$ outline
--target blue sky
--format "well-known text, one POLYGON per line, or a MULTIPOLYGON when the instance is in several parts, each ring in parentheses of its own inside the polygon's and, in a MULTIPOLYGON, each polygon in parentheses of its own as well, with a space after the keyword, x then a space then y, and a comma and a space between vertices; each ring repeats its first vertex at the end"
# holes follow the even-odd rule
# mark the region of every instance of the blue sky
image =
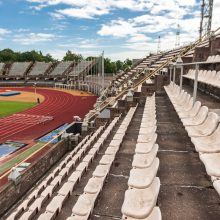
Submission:
MULTIPOLYGON (((157 48, 158 36, 161 36, 161 50, 171 49, 175 47, 176 33, 177 22, 180 24, 180 41, 181 45, 194 40, 198 37, 198 32, 200 17, 200 4, 198 0, 111 0, 0 0, 0 50, 6 48, 10 48, 17 51, 36 50, 41 50, 44 54, 49 53, 56 58, 61 59, 67 50, 82 54, 85 56, 94 55, 98 55, 104 50, 106 55, 114 60, 119 59, 123 60, 127 58, 141 58, 145 56, 150 52, 156 52, 157 48)), ((213 28, 220 26, 219 22, 220 20, 219 14, 220 4, 215 1, 213 28)))

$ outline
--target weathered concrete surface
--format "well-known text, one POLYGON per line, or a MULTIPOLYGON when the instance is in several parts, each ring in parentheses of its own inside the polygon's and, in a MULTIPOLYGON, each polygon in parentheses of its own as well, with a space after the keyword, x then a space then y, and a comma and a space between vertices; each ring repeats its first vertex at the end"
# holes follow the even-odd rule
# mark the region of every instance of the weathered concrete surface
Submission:
POLYGON ((161 182, 161 187, 158 199, 158 204, 161 210, 163 220, 216 220, 220 219, 220 198, 216 191, 213 188, 209 176, 207 176, 204 166, 199 159, 198 154, 194 149, 194 147, 174 109, 166 94, 165 93, 156 97, 158 127, 157 131, 158 135, 158 139, 157 141, 160 147, 158 155, 160 160, 160 166, 158 174, 161 182))

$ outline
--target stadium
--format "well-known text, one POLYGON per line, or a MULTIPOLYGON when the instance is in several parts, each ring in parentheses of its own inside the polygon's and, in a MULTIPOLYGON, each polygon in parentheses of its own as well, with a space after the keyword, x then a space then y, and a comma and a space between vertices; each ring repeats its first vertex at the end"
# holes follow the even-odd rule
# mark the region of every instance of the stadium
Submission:
MULTIPOLYGON (((154 51, 132 60, 118 61, 112 62, 107 56, 108 54, 99 47, 99 55, 88 55, 85 59, 82 55, 72 53, 69 49, 62 60, 53 58, 48 54, 44 56, 42 52, 15 52, 10 49, 0 50, 0 219, 5 220, 111 220, 115 219, 130 220, 220 220, 220 60, 220 27, 213 27, 215 5, 213 1, 195 1, 200 21, 196 25, 199 30, 195 41, 181 43, 181 26, 179 17, 175 35, 175 49, 169 45, 162 51, 162 30, 156 35, 151 35, 154 51)), ((94 15, 102 16, 107 13, 114 15, 115 8, 126 10, 131 6, 129 13, 146 13, 139 9, 146 3, 152 5, 150 1, 123 1, 96 1, 97 8, 87 2, 78 4, 73 1, 65 1, 25 0, 33 12, 27 16, 37 16, 41 10, 48 10, 60 4, 60 8, 47 13, 54 17, 50 21, 54 23, 59 22, 66 25, 69 21, 63 21, 64 17, 72 11, 83 32, 88 30, 78 18, 87 19, 91 22, 98 22, 94 15), (65 5, 76 8, 63 9, 65 5), (87 10, 90 6, 94 11, 87 10)), ((118 26, 113 35, 119 43, 120 24, 139 21, 126 17, 120 22, 114 20, 109 24, 118 26)), ((134 26, 127 27, 130 38, 129 44, 134 43, 134 37, 144 37, 136 32, 133 36, 130 32, 134 26)), ((50 44, 55 47, 55 38, 48 42, 43 39, 52 36, 40 34, 43 45, 50 44)), ((0 27, 0 43, 2 39, 2 33, 10 35, 10 31, 0 27)), ((18 33, 13 42, 18 44, 22 38, 18 33)), ((103 25, 97 33, 101 35, 107 26, 103 25)), ((82 43, 86 50, 92 49, 94 45, 86 46, 82 43)), ((32 32, 29 40, 37 41, 32 32)), ((26 40, 21 44, 25 49, 28 44, 26 40)), ((0 9, 7 3, 0 1, 0 9)), ((152 14, 158 11, 151 6, 152 14)), ((105 50, 111 50, 112 45, 108 45, 105 50)), ((161 3, 167 13, 167 5, 161 3)), ((16 32, 26 32, 29 30, 22 29, 16 32)), ((179 5, 179 14, 184 6, 179 5)), ((114 54, 117 54, 117 45, 114 49, 114 54)), ((25 8, 19 16, 26 13, 25 8)), ((71 47, 70 41, 66 46, 71 47)), ((57 35, 61 33, 56 29, 57 35)))

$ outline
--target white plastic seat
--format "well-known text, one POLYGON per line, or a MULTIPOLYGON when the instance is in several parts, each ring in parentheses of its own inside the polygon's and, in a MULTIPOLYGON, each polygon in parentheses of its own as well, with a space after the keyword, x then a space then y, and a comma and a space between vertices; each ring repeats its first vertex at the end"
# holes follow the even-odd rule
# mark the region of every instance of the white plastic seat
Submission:
POLYGON ((113 139, 110 143, 109 145, 110 147, 114 147, 119 148, 121 144, 122 140, 117 140, 113 139))
POLYGON ((147 128, 145 128, 147 127, 143 128, 144 127, 140 128, 139 133, 139 135, 142 135, 151 134, 155 132, 156 132, 157 127, 155 126, 147 128))
MULTIPOLYGON (((159 207, 154 207, 152 211, 149 216, 143 219, 140 220, 162 220, 162 217, 161 212, 159 207)), ((122 220, 137 220, 137 218, 134 218, 123 215, 122 220)), ((71 220, 70 218, 69 220, 71 220)))
POLYGON ((151 142, 153 140, 157 139, 157 134, 153 132, 153 133, 146 135, 138 135, 137 143, 144 143, 151 142))
POLYGON ((62 178, 61 176, 57 176, 51 181, 50 185, 52 185, 56 187, 61 184, 62 178))
POLYGON ((103 155, 100 161, 99 160, 99 164, 104 165, 108 165, 113 163, 111 162, 113 162, 115 157, 113 156, 115 155, 103 155))
POLYGON ((215 129, 216 129, 219 122, 219 118, 217 114, 212 112, 209 112, 207 117, 203 123, 199 125, 195 126, 185 126, 185 128, 187 131, 189 136, 192 137, 200 137, 207 136, 213 133, 215 129))
POLYGON ((65 198, 64 196, 58 195, 54 197, 47 206, 46 209, 47 212, 56 213, 57 211, 60 212, 64 202, 65 198))
POLYGON ((59 176, 63 177, 62 178, 62 181, 65 177, 66 176, 69 174, 69 169, 70 168, 66 167, 64 168, 59 172, 59 176))
POLYGON ((204 164, 206 169, 206 171, 209 176, 220 177, 220 153, 207 153, 209 154, 204 153, 206 154, 202 154, 201 153, 200 158, 204 164))
POLYGON ((41 194, 41 196, 46 197, 51 197, 56 187, 57 186, 52 185, 48 185, 50 186, 47 186, 41 194))
POLYGON ((210 153, 216 153, 220 152, 220 123, 217 128, 211 135, 203 137, 192 137, 191 140, 194 145, 197 152, 210 153))
POLYGON ((54 213, 46 212, 47 213, 42 213, 38 218, 38 220, 49 220, 53 219, 55 214, 54 213))
POLYGON ((106 155, 115 155, 117 152, 119 148, 113 147, 108 147, 105 152, 106 155))
POLYGON ((65 199, 68 195, 68 194, 72 195, 73 189, 76 183, 77 182, 72 182, 68 181, 70 182, 65 182, 61 188, 59 189, 58 194, 59 195, 61 195, 65 197, 65 199))
POLYGON ((154 121, 145 122, 141 122, 140 128, 147 128, 151 127, 156 126, 157 122, 156 120, 152 120, 154 121))
POLYGON ((87 169, 89 164, 87 163, 89 162, 82 162, 76 167, 76 171, 80 171, 83 172, 87 169))
POLYGON ((139 219, 143 219, 148 217, 151 213, 156 204, 157 198, 159 192, 160 186, 160 182, 159 178, 156 177, 150 186, 150 187, 143 189, 137 189, 131 188, 133 189, 128 189, 125 193, 125 198, 121 210, 123 215, 134 218, 139 219))
POLYGON ((204 122, 208 114, 208 107, 204 106, 202 106, 196 116, 195 116, 191 118, 185 118, 181 119, 182 122, 184 126, 190 126, 194 125, 193 126, 201 124, 204 122))
POLYGON ((152 164, 147 168, 142 169, 136 168, 131 169, 129 178, 128 183, 129 187, 133 188, 137 188, 141 189, 149 187, 153 181, 156 176, 159 166, 159 159, 157 158, 155 158, 152 164))
POLYGON ((83 162, 85 162, 90 163, 93 159, 95 155, 89 154, 87 155, 83 158, 83 162))
POLYGON ((94 144, 93 147, 95 149, 99 150, 102 145, 103 145, 103 142, 99 142, 98 144, 98 142, 94 144))
POLYGON ((201 103, 200 101, 196 101, 191 110, 189 111, 183 112, 179 112, 178 115, 181 119, 186 118, 193 117, 198 114, 200 107, 201 109, 201 103))
POLYGON ((113 138, 113 140, 121 140, 122 141, 124 137, 124 134, 119 134, 121 133, 118 134, 116 133, 113 138))
POLYGON ((82 176, 82 172, 80 171, 75 171, 69 176, 68 181, 73 182, 78 182, 76 181, 80 180, 81 176, 82 176))
POLYGON ((94 171, 93 173, 93 177, 100 177, 98 178, 104 177, 108 174, 110 166, 109 168, 109 165, 98 165, 94 171))
POLYGON ((191 97, 188 102, 188 104, 187 102, 185 106, 177 106, 175 109, 178 114, 181 112, 184 112, 182 113, 187 112, 188 112, 192 109, 193 105, 193 97, 191 97))
POLYGON ((72 213, 79 216, 84 216, 88 217, 89 216, 92 209, 93 209, 95 200, 97 196, 95 195, 97 194, 92 194, 82 193, 84 194, 80 195, 77 201, 72 210, 72 213))
POLYGON ((145 154, 149 153, 152 149, 154 145, 156 142, 157 136, 154 136, 156 137, 149 142, 145 142, 139 143, 136 144, 135 153, 141 154, 145 154))
POLYGON ((146 168, 150 166, 151 166, 152 163, 156 157, 158 150, 159 146, 156 144, 155 144, 152 150, 152 151, 147 154, 135 154, 133 158, 132 167, 137 168, 146 168))
POLYGON ((95 194, 100 192, 102 188, 104 180, 103 178, 91 177, 93 178, 90 178, 84 189, 84 192, 87 193, 91 194, 95 194))
POLYGON ((31 220, 35 215, 37 211, 35 210, 31 211, 33 210, 29 211, 29 210, 23 214, 20 219, 25 220, 31 220))
POLYGON ((28 210, 31 211, 40 211, 41 208, 43 204, 47 199, 46 197, 40 197, 36 199, 29 208, 28 210))

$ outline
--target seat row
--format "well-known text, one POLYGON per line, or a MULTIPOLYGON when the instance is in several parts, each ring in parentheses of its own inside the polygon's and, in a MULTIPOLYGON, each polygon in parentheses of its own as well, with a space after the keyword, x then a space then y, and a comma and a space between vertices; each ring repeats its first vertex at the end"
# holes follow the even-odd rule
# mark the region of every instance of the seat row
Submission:
POLYGON ((102 189, 106 178, 110 170, 112 164, 118 151, 119 150, 122 143, 128 127, 136 110, 136 107, 132 107, 129 111, 116 132, 111 141, 104 154, 100 160, 93 173, 92 176, 87 183, 84 189, 84 193, 80 195, 77 201, 72 209, 72 215, 66 219, 69 220, 87 220, 92 212, 95 205, 96 200, 102 189))
MULTIPOLYGON (((198 82, 199 82, 210 85, 216 87, 220 88, 220 71, 216 72, 215 70, 211 71, 212 70, 199 70, 198 78, 198 82)), ((186 78, 194 80, 195 78, 195 76, 196 70, 192 69, 190 69, 186 75, 183 75, 184 78, 186 78)))
POLYGON ((128 190, 126 190, 124 200, 121 211, 122 211, 122 219, 125 220, 161 220, 161 213, 159 207, 156 207, 157 198, 159 193, 160 185, 160 181, 158 177, 156 177, 159 166, 159 159, 156 157, 158 149, 158 145, 156 143, 157 136, 156 131, 156 122, 155 95, 146 100, 140 128, 132 164, 128 181, 128 190))
MULTIPOLYGON (((47 199, 51 197, 53 193, 56 189, 62 182, 67 175, 71 172, 75 165, 90 147, 98 138, 105 127, 106 126, 100 126, 95 133, 91 135, 87 135, 71 152, 66 155, 64 159, 60 162, 56 168, 52 171, 47 176, 39 185, 36 185, 35 189, 30 193, 29 193, 27 197, 11 214, 7 219, 8 220, 17 219, 23 213, 21 219, 31 219, 34 214, 40 210, 42 205, 47 199), (27 211, 24 213, 22 212, 27 211)), ((114 125, 118 120, 118 118, 115 118, 110 125, 114 125)), ((105 132, 101 135, 105 134, 105 132)))
POLYGON ((67 180, 59 190, 57 194, 50 202, 47 206, 45 212, 40 215, 38 219, 42 219, 41 220, 45 219, 49 220, 54 218, 61 211, 63 204, 70 195, 72 195, 75 185, 79 182, 82 176, 87 170, 90 164, 93 161, 99 150, 103 145, 104 142, 110 134, 112 130, 120 118, 118 117, 114 119, 103 133, 95 143, 84 158, 82 158, 82 160, 76 168, 74 172, 69 176, 67 180))
POLYGON ((212 55, 214 56, 210 56, 207 58, 207 62, 215 62, 213 63, 217 62, 220 62, 220 55, 212 55))
POLYGON ((170 99, 173 104, 176 111, 184 125, 187 132, 198 153, 201 160, 204 164, 206 169, 207 174, 210 176, 214 187, 220 196, 220 129, 219 116, 213 112, 209 112, 209 109, 205 106, 201 106, 201 102, 197 101, 193 106, 193 101, 192 97, 184 91, 180 91, 178 85, 172 84, 165 88, 170 99))

